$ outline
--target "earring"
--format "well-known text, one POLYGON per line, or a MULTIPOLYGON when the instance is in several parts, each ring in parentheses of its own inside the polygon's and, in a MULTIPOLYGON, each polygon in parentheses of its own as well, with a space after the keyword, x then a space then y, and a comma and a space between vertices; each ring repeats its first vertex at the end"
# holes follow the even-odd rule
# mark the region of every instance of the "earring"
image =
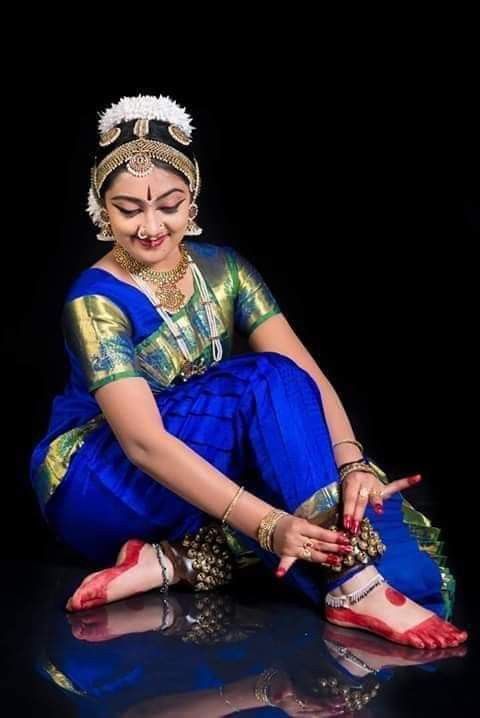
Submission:
POLYGON ((194 221, 198 213, 198 207, 196 203, 192 203, 189 209, 189 218, 184 235, 189 236, 197 236, 203 233, 203 229, 194 221))
POLYGON ((102 210, 101 215, 101 230, 99 234, 97 234, 97 240, 105 242, 116 242, 109 219, 108 214, 105 210, 102 210))

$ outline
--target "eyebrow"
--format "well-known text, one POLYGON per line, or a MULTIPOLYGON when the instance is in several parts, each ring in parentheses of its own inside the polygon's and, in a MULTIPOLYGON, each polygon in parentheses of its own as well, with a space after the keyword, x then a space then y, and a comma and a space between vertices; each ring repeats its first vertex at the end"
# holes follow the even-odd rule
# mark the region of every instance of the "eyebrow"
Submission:
MULTIPOLYGON (((143 199, 130 196, 126 195, 119 195, 112 198, 112 200, 126 200, 139 203, 140 204, 145 204, 145 201, 143 199)), ((159 196, 153 201, 155 202, 161 199, 166 197, 174 192, 178 191, 183 193, 185 191, 180 188, 174 188, 159 196)))

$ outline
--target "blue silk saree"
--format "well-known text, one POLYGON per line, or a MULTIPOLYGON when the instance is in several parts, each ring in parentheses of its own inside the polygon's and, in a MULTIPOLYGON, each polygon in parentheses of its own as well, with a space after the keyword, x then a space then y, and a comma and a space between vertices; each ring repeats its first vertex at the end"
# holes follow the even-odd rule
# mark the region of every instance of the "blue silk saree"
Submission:
MULTIPOLYGON (((282 311, 267 285, 253 265, 231 248, 187 240, 185 246, 200 269, 215 303, 214 309, 223 349, 223 361, 213 365, 208 326, 197 289, 185 306, 173 315, 194 359, 203 358, 207 371, 184 382, 178 380, 183 358, 168 328, 146 296, 139 290, 100 268, 88 268, 77 277, 67 293, 62 316, 62 328, 71 372, 64 392, 54 398, 47 433, 34 449, 31 461, 31 479, 43 516, 59 540, 88 559, 105 566, 113 563, 122 544, 130 538, 175 541, 212 519, 130 463, 101 412, 93 394, 101 385, 127 377, 142 377, 148 382, 167 430, 240 485, 271 504, 326 526, 339 504, 338 476, 319 390, 310 376, 290 359, 275 352, 262 352, 231 355, 235 330, 247 337, 263 322, 282 311)), ((386 502, 382 517, 369 510, 366 514, 388 548, 377 568, 394 587, 440 615, 449 616, 454 586, 442 555, 438 531, 399 494, 386 502)), ((322 568, 298 560, 285 579, 314 602, 320 603, 325 591, 322 568)), ((227 537, 240 562, 248 554, 272 569, 278 558, 241 533, 228 528, 227 537)))

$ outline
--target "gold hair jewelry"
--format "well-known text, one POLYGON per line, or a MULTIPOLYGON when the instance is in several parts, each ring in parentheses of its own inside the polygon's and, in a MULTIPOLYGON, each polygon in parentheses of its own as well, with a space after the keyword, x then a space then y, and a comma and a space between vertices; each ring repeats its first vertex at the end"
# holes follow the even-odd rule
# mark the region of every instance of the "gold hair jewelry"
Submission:
POLYGON ((179 127, 171 123, 168 127, 168 131, 171 136, 178 142, 183 145, 187 146, 191 144, 191 138, 179 127))
POLYGON ((117 140, 121 133, 121 129, 118 127, 113 127, 100 135, 99 144, 100 147, 105 147, 113 143, 117 140))
POLYGON ((142 139, 149 134, 149 120, 145 118, 141 118, 136 120, 134 127, 133 132, 137 137, 142 139))
POLYGON ((155 159, 167 163, 187 178, 194 201, 199 193, 200 181, 197 163, 193 163, 185 154, 166 144, 158 141, 142 138, 122 144, 116 148, 101 161, 92 171, 92 186, 96 196, 99 201, 102 186, 109 174, 125 163, 128 171, 136 176, 144 176, 152 171, 154 166, 152 160, 155 159))

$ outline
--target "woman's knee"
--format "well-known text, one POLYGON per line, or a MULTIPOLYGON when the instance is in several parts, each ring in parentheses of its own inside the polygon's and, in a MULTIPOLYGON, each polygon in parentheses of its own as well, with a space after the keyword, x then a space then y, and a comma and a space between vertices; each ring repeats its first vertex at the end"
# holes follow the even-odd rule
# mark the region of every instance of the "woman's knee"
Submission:
POLYGON ((276 352, 267 351, 265 352, 258 352, 258 364, 261 369, 271 370, 276 371, 291 378, 293 376, 310 384, 316 386, 310 375, 291 358, 283 354, 276 352))

